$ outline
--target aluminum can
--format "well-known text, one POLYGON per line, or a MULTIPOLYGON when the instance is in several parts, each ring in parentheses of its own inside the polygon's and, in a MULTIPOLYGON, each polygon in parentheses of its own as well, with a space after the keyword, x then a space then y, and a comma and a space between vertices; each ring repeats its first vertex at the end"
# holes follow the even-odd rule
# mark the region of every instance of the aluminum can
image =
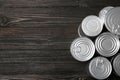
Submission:
POLYGON ((105 79, 109 77, 112 71, 112 66, 110 62, 107 58, 102 57, 98 56, 100 57, 96 57, 91 60, 88 67, 89 67, 89 73, 93 78, 98 79, 105 79))
POLYGON ((101 33, 101 32, 103 28, 103 23, 102 23, 100 18, 94 15, 90 15, 90 16, 85 17, 82 22, 81 24, 82 30, 87 36, 92 36, 90 37, 95 36, 96 36, 101 33))
POLYGON ((105 25, 109 32, 110 31, 112 33, 119 35, 120 35, 120 7, 116 7, 107 12, 105 19, 105 25))
POLYGON ((70 47, 70 51, 72 55, 76 60, 81 61, 87 61, 91 59, 94 55, 95 51, 95 47, 93 42, 91 42, 93 41, 86 37, 80 37, 76 39, 72 42, 72 43, 70 47))
POLYGON ((101 55, 105 57, 110 57, 114 55, 119 51, 120 45, 119 39, 117 35, 116 37, 116 35, 109 32, 105 32, 101 34, 96 38, 95 43, 95 45, 97 52, 101 55))

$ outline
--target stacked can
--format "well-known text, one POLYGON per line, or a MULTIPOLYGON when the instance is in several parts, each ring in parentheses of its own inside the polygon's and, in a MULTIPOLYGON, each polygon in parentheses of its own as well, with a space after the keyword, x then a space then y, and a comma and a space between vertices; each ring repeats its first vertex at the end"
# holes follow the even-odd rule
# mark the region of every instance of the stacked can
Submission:
POLYGON ((86 61, 92 58, 95 52, 95 47, 93 42, 88 38, 84 37, 80 37, 80 38, 75 39, 72 43, 70 48, 72 56, 77 60, 80 61, 86 61))
POLYGON ((120 52, 119 54, 115 56, 112 60, 113 70, 114 68, 114 73, 119 76, 120 76, 120 52))
POLYGON ((96 49, 99 54, 106 57, 110 57, 116 54, 119 50, 120 45, 118 36, 115 35, 109 32, 105 32, 101 34, 96 38, 95 43, 96 49))
POLYGON ((120 76, 120 54, 118 52, 120 47, 120 43, 119 39, 120 35, 120 7, 115 7, 109 6, 104 8, 100 11, 98 16, 92 15, 90 15, 84 18, 80 25, 79 24, 78 30, 79 38, 75 39, 72 43, 70 49, 70 51, 72 55, 76 60, 81 61, 89 61, 88 70, 88 71, 91 76, 92 77, 96 79, 105 79, 109 77, 112 71, 112 65, 113 65, 114 72, 119 76, 120 76), (112 64, 111 63, 109 60, 112 56, 113 57, 112 64), (107 32, 103 30, 105 28, 107 29, 107 32), (98 54, 100 56, 95 56, 94 54, 98 54), (92 38, 95 38, 95 40, 92 40, 92 38), (115 58, 114 56, 117 54, 118 54, 115 58), (105 27, 102 27, 104 26, 105 24, 105 27), (109 59, 107 58, 110 57, 109 59))
POLYGON ((96 79, 105 79, 110 76, 111 72, 112 72, 112 68, 111 64, 109 60, 103 57, 96 57, 92 59, 89 64, 88 68, 90 75, 96 79))

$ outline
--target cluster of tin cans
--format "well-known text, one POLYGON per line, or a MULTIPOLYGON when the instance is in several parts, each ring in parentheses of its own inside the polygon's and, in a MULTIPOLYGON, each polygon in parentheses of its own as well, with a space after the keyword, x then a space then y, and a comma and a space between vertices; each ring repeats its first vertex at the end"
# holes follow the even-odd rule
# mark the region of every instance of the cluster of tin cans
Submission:
POLYGON ((84 18, 81 24, 79 25, 78 30, 79 37, 74 40, 71 45, 70 48, 71 53, 74 58, 79 61, 85 62, 86 61, 90 61, 87 63, 89 63, 88 67, 88 71, 91 76, 96 79, 105 79, 109 77, 111 75, 112 71, 119 76, 120 76, 120 55, 119 51, 120 47, 120 42, 119 38, 120 34, 120 7, 115 7, 109 6, 104 8, 100 11, 98 16, 92 15, 90 15, 84 18))

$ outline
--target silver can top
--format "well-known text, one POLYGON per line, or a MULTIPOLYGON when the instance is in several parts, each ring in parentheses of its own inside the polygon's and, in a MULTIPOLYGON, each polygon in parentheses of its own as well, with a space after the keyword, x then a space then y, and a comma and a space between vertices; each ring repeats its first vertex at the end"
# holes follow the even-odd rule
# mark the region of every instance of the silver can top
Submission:
POLYGON ((96 49, 100 55, 107 57, 110 57, 114 55, 119 51, 120 45, 119 39, 118 36, 115 35, 109 32, 105 32, 103 33, 97 37, 95 41, 95 45, 96 49))
POLYGON ((115 7, 110 6, 106 6, 108 7, 104 7, 99 13, 99 16, 103 23, 105 23, 105 17, 109 10, 110 10, 115 7))
POLYGON ((116 7, 112 9, 107 12, 105 19, 105 23, 106 27, 110 32, 115 34, 120 35, 120 7, 116 7))
POLYGON ((96 36, 101 33, 101 32, 103 28, 103 24, 100 19, 99 17, 93 15, 89 15, 91 16, 88 16, 85 18, 84 19, 82 22, 82 24, 81 24, 83 32, 88 36, 96 36))
POLYGON ((70 47, 70 50, 72 55, 76 60, 81 61, 86 61, 90 60, 93 56, 95 52, 95 47, 93 42, 91 42, 93 41, 86 37, 80 37, 76 39, 72 42, 72 43, 70 47))
POLYGON ((92 77, 94 77, 96 79, 105 79, 109 77, 112 71, 112 67, 110 61, 107 59, 103 57, 97 57, 93 59, 92 59, 89 64, 89 71, 92 77))
POLYGON ((114 58, 113 63, 113 68, 117 75, 120 76, 120 53, 114 58))

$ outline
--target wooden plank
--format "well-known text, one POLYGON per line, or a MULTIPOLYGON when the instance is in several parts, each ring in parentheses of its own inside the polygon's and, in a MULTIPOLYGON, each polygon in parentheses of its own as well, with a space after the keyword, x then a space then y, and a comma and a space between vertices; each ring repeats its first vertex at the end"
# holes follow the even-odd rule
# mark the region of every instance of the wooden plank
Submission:
POLYGON ((0 2, 2 7, 49 7, 53 6, 51 7, 58 6, 77 6, 78 4, 78 0, 34 0, 36 1, 32 0, 18 0, 20 1, 16 0, 5 0, 7 1, 1 0, 0 2))
POLYGON ((4 0, 6 1, 2 0, 0 2, 1 3, 0 6, 3 7, 18 7, 16 8, 23 7, 29 7, 27 8, 32 7, 36 7, 34 8, 39 7, 70 7, 68 6, 77 7, 94 7, 98 6, 99 7, 104 7, 109 5, 107 4, 115 6, 119 6, 119 1, 117 0, 34 0, 36 1, 32 0, 18 0, 20 1, 16 0, 4 0), (94 1, 95 4, 93 4, 94 1))
POLYGON ((73 26, 70 26, 68 30, 67 26, 66 28, 62 27, 56 28, 58 27, 54 28, 56 27, 50 28, 2 28, 0 34, 1 35, 0 42, 0 49, 44 49, 42 48, 49 49, 69 49, 69 48, 71 41, 72 40, 68 40, 75 37, 77 33, 77 26, 73 28, 73 26), (43 37, 44 35, 44 39, 43 37), (63 35, 65 36, 62 36, 63 35))
POLYGON ((52 7, 54 8, 0 8, 0 14, 3 14, 9 17, 14 17, 12 18, 16 17, 31 18, 59 18, 57 19, 65 18, 69 18, 67 17, 71 18, 70 17, 74 19, 75 18, 81 18, 86 17, 86 16, 91 14, 92 15, 96 14, 97 15, 101 8, 97 7, 91 8, 87 7, 89 8, 84 7, 86 8, 76 7, 64 7, 56 8, 52 7))
POLYGON ((97 7, 102 8, 108 6, 119 6, 119 3, 120 1, 116 0, 79 0, 79 6, 89 7, 94 8, 96 7, 97 9, 97 7))
MULTIPOLYGON (((6 76, 8 75, 4 76, 6 75, 0 75, 0 79, 3 80, 94 80, 94 79, 85 75, 79 76, 81 75, 69 75, 71 76, 67 75, 12 75, 6 76)), ((112 80, 110 79, 114 80, 115 79, 119 80, 119 77, 113 76, 106 79, 112 80)))
MULTIPOLYGON (((50 37, 55 36, 56 36, 61 34, 66 35, 62 37, 67 37, 68 35, 68 37, 73 34, 76 34, 77 32, 77 30, 78 26, 70 26, 65 28, 63 27, 57 26, 59 27, 55 27, 51 28, 53 27, 49 28, 39 28, 41 27, 37 28, 1 28, 0 31, 1 29, 0 34, 1 36, 6 34, 6 36, 2 36, 6 38, 7 38, 7 34, 9 38, 11 35, 11 38, 14 37, 12 38, 16 37, 17 39, 17 35, 19 35, 18 38, 19 38, 21 34, 21 38, 23 38, 28 37, 26 35, 30 36, 30 34, 32 38, 32 34, 33 35, 39 35, 35 37, 44 36, 46 35, 47 36, 52 36, 50 37)), ((33 36, 34 37, 36 36, 33 36)))
MULTIPOLYGON (((28 57, 54 57, 52 58, 57 57, 55 58, 60 57, 58 58, 62 57, 60 58, 65 57, 72 57, 69 51, 67 50, 61 51, 63 50, 45 50, 47 51, 43 50, 1 50, 0 53, 1 57, 0 55, 0 58, 4 57, 2 58, 9 58, 10 55, 10 58, 14 57, 12 58, 19 57, 17 58, 28 57)), ((69 61, 68 59, 67 61, 69 61)), ((72 60, 73 60, 73 59, 72 58, 72 60)))
POLYGON ((2 75, 0 76, 1 78, 0 79, 2 80, 94 80, 92 78, 88 77, 85 75, 82 76, 78 75, 65 76, 61 75, 14 75, 8 76, 2 75), (88 78, 89 79, 87 79, 87 78, 88 78))
POLYGON ((23 62, 28 63, 26 62, 30 63, 28 62, 35 63, 33 62, 37 63, 35 62, 40 63, 49 63, 47 64, 54 63, 61 63, 59 64, 63 63, 67 63, 65 64, 71 63, 75 63, 78 61, 75 61, 68 50, 61 51, 59 50, 60 51, 56 50, 55 51, 53 50, 54 51, 50 50, 45 50, 47 51, 39 50, 34 51, 36 50, 32 51, 34 50, 22 50, 24 51, 16 50, 9 50, 5 51, 5 49, 3 52, 3 49, 0 53, 1 56, 0 57, 1 58, 0 61, 1 59, 0 63, 18 63, 16 62, 21 63, 25 63, 23 62))
POLYGON ((60 64, 55 63, 57 64, 47 63, 28 62, 24 63, 26 62, 20 62, 22 63, 18 62, 14 63, 15 62, 11 63, 13 62, 9 63, 1 63, 0 66, 1 67, 0 70, 1 70, 0 74, 9 75, 7 74, 11 75, 9 74, 13 75, 22 74, 31 74, 46 75, 73 75, 77 74, 82 75, 86 75, 85 68, 86 63, 82 63, 78 64, 78 63, 66 64, 62 63, 60 64), (84 66, 81 66, 82 65, 84 66))

